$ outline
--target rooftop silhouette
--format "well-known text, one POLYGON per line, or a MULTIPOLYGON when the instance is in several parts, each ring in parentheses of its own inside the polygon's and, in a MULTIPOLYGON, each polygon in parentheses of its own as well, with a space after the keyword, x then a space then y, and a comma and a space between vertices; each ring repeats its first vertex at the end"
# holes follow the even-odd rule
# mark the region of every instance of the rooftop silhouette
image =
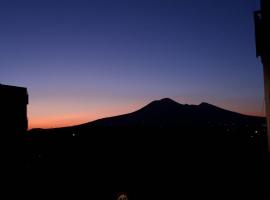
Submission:
POLYGON ((27 131, 28 125, 27 112, 28 96, 27 89, 22 87, 15 86, 5 85, 0 84, 0 97, 1 95, 0 101, 1 113, 0 120, 1 124, 0 129, 2 134, 1 137, 10 138, 19 137, 19 136, 27 131))

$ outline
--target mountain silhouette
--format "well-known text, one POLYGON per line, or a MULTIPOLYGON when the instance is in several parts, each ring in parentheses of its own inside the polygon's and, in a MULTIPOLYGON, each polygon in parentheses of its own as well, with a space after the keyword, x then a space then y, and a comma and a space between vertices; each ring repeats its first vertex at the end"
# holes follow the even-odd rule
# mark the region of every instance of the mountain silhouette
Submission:
POLYGON ((244 115, 221 108, 204 102, 198 105, 181 104, 169 98, 153 101, 135 112, 101 119, 79 125, 67 127, 50 129, 31 129, 25 137, 24 158, 24 169, 34 177, 41 172, 48 172, 54 176, 59 174, 84 177, 95 185, 100 182, 108 184, 108 188, 112 187, 121 188, 132 188, 133 183, 139 183, 137 194, 145 190, 149 185, 157 189, 146 198, 160 199, 163 189, 178 186, 174 193, 170 190, 172 196, 185 196, 185 191, 196 191, 205 192, 206 196, 213 194, 212 189, 222 194, 227 194, 229 199, 234 197, 235 191, 248 197, 260 193, 263 187, 264 173, 264 162, 263 157, 266 150, 266 137, 265 118, 244 115), (245 190, 239 189, 240 184, 245 190))
POLYGON ((264 149, 266 145, 265 141, 266 135, 265 118, 245 115, 223 109, 205 102, 198 105, 181 104, 169 98, 165 98, 160 100, 156 100, 151 102, 137 111, 117 116, 105 118, 86 123, 79 125, 68 127, 49 129, 34 129, 29 131, 25 140, 49 141, 53 143, 62 143, 75 140, 86 144, 95 140, 97 144, 110 141, 117 141, 116 144, 120 144, 120 140, 124 143, 134 143, 134 141, 142 142, 141 137, 153 145, 153 141, 164 141, 168 138, 174 138, 178 142, 178 146, 190 148, 194 151, 202 146, 204 150, 208 146, 221 149, 235 146, 234 147, 238 149, 250 148, 251 144, 253 150, 264 149))
POLYGON ((134 112, 122 115, 100 119, 95 121, 71 127, 69 128, 78 129, 84 129, 95 127, 132 127, 165 128, 175 128, 175 127, 191 125, 193 124, 207 126, 211 123, 212 125, 224 123, 225 124, 233 124, 246 125, 244 124, 253 125, 261 125, 265 122, 265 118, 259 117, 249 116, 226 110, 210 104, 204 102, 198 105, 193 105, 181 104, 169 98, 163 98, 165 99, 157 100, 153 101, 144 107, 134 112))
MULTIPOLYGON (((188 140, 194 144, 201 140, 206 141, 210 141, 214 144, 216 140, 226 140, 232 137, 240 143, 246 143, 247 140, 256 140, 264 141, 266 132, 265 123, 265 118, 245 115, 227 110, 204 102, 198 105, 181 104, 169 98, 165 98, 160 100, 155 100, 138 110, 130 113, 112 117, 105 118, 82 124, 74 126, 68 127, 49 129, 36 129, 30 130, 27 137, 34 138, 45 138, 50 140, 53 138, 61 141, 67 139, 73 140, 76 135, 82 140, 89 141, 94 137, 99 140, 104 137, 114 139, 117 137, 119 141, 125 138, 131 140, 137 140, 141 137, 147 138, 151 140, 155 138, 165 138, 165 136, 182 137, 182 141, 188 140)), ((266 144, 262 144, 262 149, 266 144)))

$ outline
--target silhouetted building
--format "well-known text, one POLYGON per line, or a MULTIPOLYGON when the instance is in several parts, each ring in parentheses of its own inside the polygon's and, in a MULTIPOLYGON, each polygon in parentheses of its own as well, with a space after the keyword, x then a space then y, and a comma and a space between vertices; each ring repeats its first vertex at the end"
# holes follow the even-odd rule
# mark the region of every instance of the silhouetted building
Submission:
POLYGON ((256 49, 257 57, 260 57, 263 65, 264 75, 265 96, 266 114, 267 118, 268 140, 268 150, 270 153, 270 28, 269 30, 270 24, 270 0, 261 0, 261 10, 254 13, 255 26, 256 44, 256 49))
POLYGON ((18 138, 24 133, 27 131, 28 127, 27 111, 28 97, 27 89, 22 87, 13 86, 5 85, 0 84, 0 108, 1 112, 0 117, 0 127, 1 139, 7 139, 18 138))

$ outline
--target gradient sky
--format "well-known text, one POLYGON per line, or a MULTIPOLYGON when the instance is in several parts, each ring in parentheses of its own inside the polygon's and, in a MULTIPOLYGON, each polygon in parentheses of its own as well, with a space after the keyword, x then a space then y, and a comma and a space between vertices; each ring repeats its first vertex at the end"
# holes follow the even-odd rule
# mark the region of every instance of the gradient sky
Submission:
POLYGON ((0 83, 5 84, 23 86, 28 88, 30 103, 28 107, 29 127, 56 127, 77 124, 108 116, 116 115, 136 110, 150 101, 166 97, 172 98, 180 103, 197 104, 203 101, 231 110, 247 114, 263 115, 263 84, 262 67, 259 60, 255 56, 255 48, 252 11, 259 9, 259 0, 74 0, 0 0, 0 83))

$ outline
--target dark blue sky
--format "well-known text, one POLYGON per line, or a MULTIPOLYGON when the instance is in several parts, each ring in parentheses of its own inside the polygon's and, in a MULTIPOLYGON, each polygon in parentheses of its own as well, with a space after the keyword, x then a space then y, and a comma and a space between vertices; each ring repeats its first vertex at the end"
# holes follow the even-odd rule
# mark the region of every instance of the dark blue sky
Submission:
POLYGON ((263 89, 262 66, 255 56, 255 48, 252 11, 259 9, 259 1, 252 0, 119 0, 34 0, 1 0, 0 5, 0 82, 4 84, 18 85, 28 87, 30 98, 29 113, 30 127, 52 127, 84 122, 98 118, 132 111, 152 100, 167 97, 173 98, 181 103, 195 104, 205 101, 232 110, 244 113, 261 115, 263 110, 263 89))

